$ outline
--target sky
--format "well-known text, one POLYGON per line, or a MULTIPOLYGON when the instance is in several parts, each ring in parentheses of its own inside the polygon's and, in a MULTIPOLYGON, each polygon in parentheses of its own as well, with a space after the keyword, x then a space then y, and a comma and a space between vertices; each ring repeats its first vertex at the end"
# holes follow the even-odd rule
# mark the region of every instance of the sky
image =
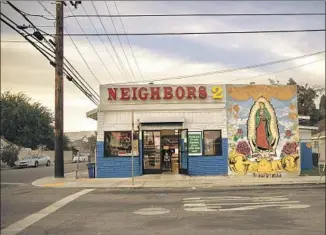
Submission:
MULTIPOLYGON (((98 93, 100 84, 149 81, 162 78, 234 68, 290 58, 325 50, 325 32, 305 32, 301 33, 209 35, 147 36, 96 37, 72 36, 73 41, 85 59, 95 76, 89 70, 69 37, 65 35, 64 46, 64 55, 92 87, 98 93), (123 65, 119 64, 119 58, 123 65)), ((64 9, 64 16, 92 14, 116 14, 132 14, 228 13, 325 13, 325 1, 319 1, 177 1, 116 1, 117 10, 113 1, 96 1, 83 1, 76 10, 68 5, 64 9)), ((123 25, 127 33, 168 32, 238 31, 267 30, 318 29, 325 29, 325 16, 250 16, 214 17, 158 17, 122 18, 123 25)), ((54 69, 40 53, 28 43, 7 41, 20 41, 25 40, 1 22, 1 91, 23 92, 54 111, 54 69)), ((192 84, 201 83, 230 84, 247 84, 251 82, 258 84, 268 84, 270 79, 275 79, 284 84, 291 77, 298 83, 325 86, 325 54, 268 66, 228 73, 155 82, 157 84, 192 84), (312 64, 269 75, 268 74, 308 63, 312 64)), ((64 132, 75 131, 96 130, 96 121, 86 117, 85 113, 97 107, 69 81, 64 80, 64 132)), ((65 30, 70 33, 105 33, 124 32, 120 19, 105 17, 99 18, 69 17, 64 20, 65 30)), ((24 12, 52 17, 37 1, 14 1, 15 5, 24 12)), ((30 17, 33 23, 50 34, 55 32, 54 21, 36 17, 30 17)), ((1 11, 20 25, 29 24, 6 4, 1 3, 1 11)), ((49 2, 41 2, 51 13, 55 15, 55 4, 49 2)))

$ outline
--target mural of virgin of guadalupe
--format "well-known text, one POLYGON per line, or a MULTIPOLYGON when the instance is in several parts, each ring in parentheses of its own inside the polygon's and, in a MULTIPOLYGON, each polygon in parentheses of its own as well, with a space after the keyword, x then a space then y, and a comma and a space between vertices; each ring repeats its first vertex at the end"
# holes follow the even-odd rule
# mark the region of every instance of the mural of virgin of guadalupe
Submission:
POLYGON ((252 107, 249 115, 248 124, 248 139, 253 152, 257 151, 257 150, 273 152, 275 153, 277 147, 279 136, 279 132, 275 112, 272 106, 264 97, 260 97, 255 103, 252 107))
POLYGON ((256 112, 255 116, 256 132, 256 145, 258 149, 263 150, 270 150, 272 149, 271 145, 273 140, 273 137, 270 130, 270 126, 271 116, 267 109, 266 108, 264 103, 263 102, 259 102, 259 108, 256 112))

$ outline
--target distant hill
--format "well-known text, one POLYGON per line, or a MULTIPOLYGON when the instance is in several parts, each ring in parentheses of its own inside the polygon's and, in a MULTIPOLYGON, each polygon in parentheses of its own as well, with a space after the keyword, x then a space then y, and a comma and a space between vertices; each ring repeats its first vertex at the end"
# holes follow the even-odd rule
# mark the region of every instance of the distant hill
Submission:
POLYGON ((80 140, 85 136, 87 137, 91 137, 91 136, 96 134, 96 131, 81 131, 79 132, 65 132, 64 134, 69 138, 70 142, 74 142, 80 140))

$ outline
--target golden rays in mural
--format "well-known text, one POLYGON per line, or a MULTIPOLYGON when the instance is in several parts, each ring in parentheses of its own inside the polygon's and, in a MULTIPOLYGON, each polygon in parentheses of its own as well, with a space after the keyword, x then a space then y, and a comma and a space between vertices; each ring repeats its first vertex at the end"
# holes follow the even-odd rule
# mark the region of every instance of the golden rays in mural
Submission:
POLYGON ((227 92, 230 97, 236 100, 245 101, 245 100, 249 100, 251 98, 255 100, 262 96, 266 98, 267 100, 271 100, 271 98, 275 98, 281 100, 288 100, 295 96, 296 96, 297 88, 296 86, 279 86, 261 85, 257 85, 255 86, 251 85, 237 86, 231 85, 227 85, 227 92))
POLYGON ((295 173, 299 170, 298 166, 298 162, 299 156, 295 154, 293 155, 289 155, 281 159, 275 160, 268 158, 264 157, 253 161, 246 158, 246 156, 235 151, 234 151, 229 154, 229 166, 231 171, 236 173, 240 175, 243 175, 247 173, 258 173, 275 174, 280 173, 285 171, 291 173, 295 173))

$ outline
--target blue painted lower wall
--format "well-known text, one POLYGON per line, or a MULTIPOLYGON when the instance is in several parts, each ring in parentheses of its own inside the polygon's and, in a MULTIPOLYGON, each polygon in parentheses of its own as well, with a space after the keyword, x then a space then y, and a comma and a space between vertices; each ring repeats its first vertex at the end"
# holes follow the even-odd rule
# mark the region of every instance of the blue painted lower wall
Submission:
POLYGON ((305 143, 300 143, 300 150, 301 166, 301 170, 308 170, 313 168, 312 150, 312 148, 311 147, 307 147, 307 144, 305 143))
POLYGON ((192 176, 218 175, 227 175, 228 173, 228 139, 224 138, 222 140, 222 156, 189 156, 188 163, 188 174, 192 176))
MULTIPOLYGON (((225 137, 222 141, 222 156, 188 156, 188 158, 182 158, 186 160, 181 163, 183 168, 187 166, 189 175, 194 176, 217 175, 228 175, 228 141, 225 137)), ((96 178, 118 178, 131 177, 131 157, 104 157, 104 142, 101 141, 97 142, 96 167, 96 178)), ((134 157, 134 176, 138 176, 142 175, 142 157, 143 153, 141 140, 140 142, 139 150, 140 156, 134 157)))
MULTIPOLYGON (((130 177, 132 176, 131 169, 132 171, 131 157, 104 157, 104 142, 97 142, 96 167, 96 177, 99 178, 119 178, 130 177)), ((140 161, 140 157, 136 156, 138 157, 134 157, 134 176, 138 176, 141 175, 140 161)))

